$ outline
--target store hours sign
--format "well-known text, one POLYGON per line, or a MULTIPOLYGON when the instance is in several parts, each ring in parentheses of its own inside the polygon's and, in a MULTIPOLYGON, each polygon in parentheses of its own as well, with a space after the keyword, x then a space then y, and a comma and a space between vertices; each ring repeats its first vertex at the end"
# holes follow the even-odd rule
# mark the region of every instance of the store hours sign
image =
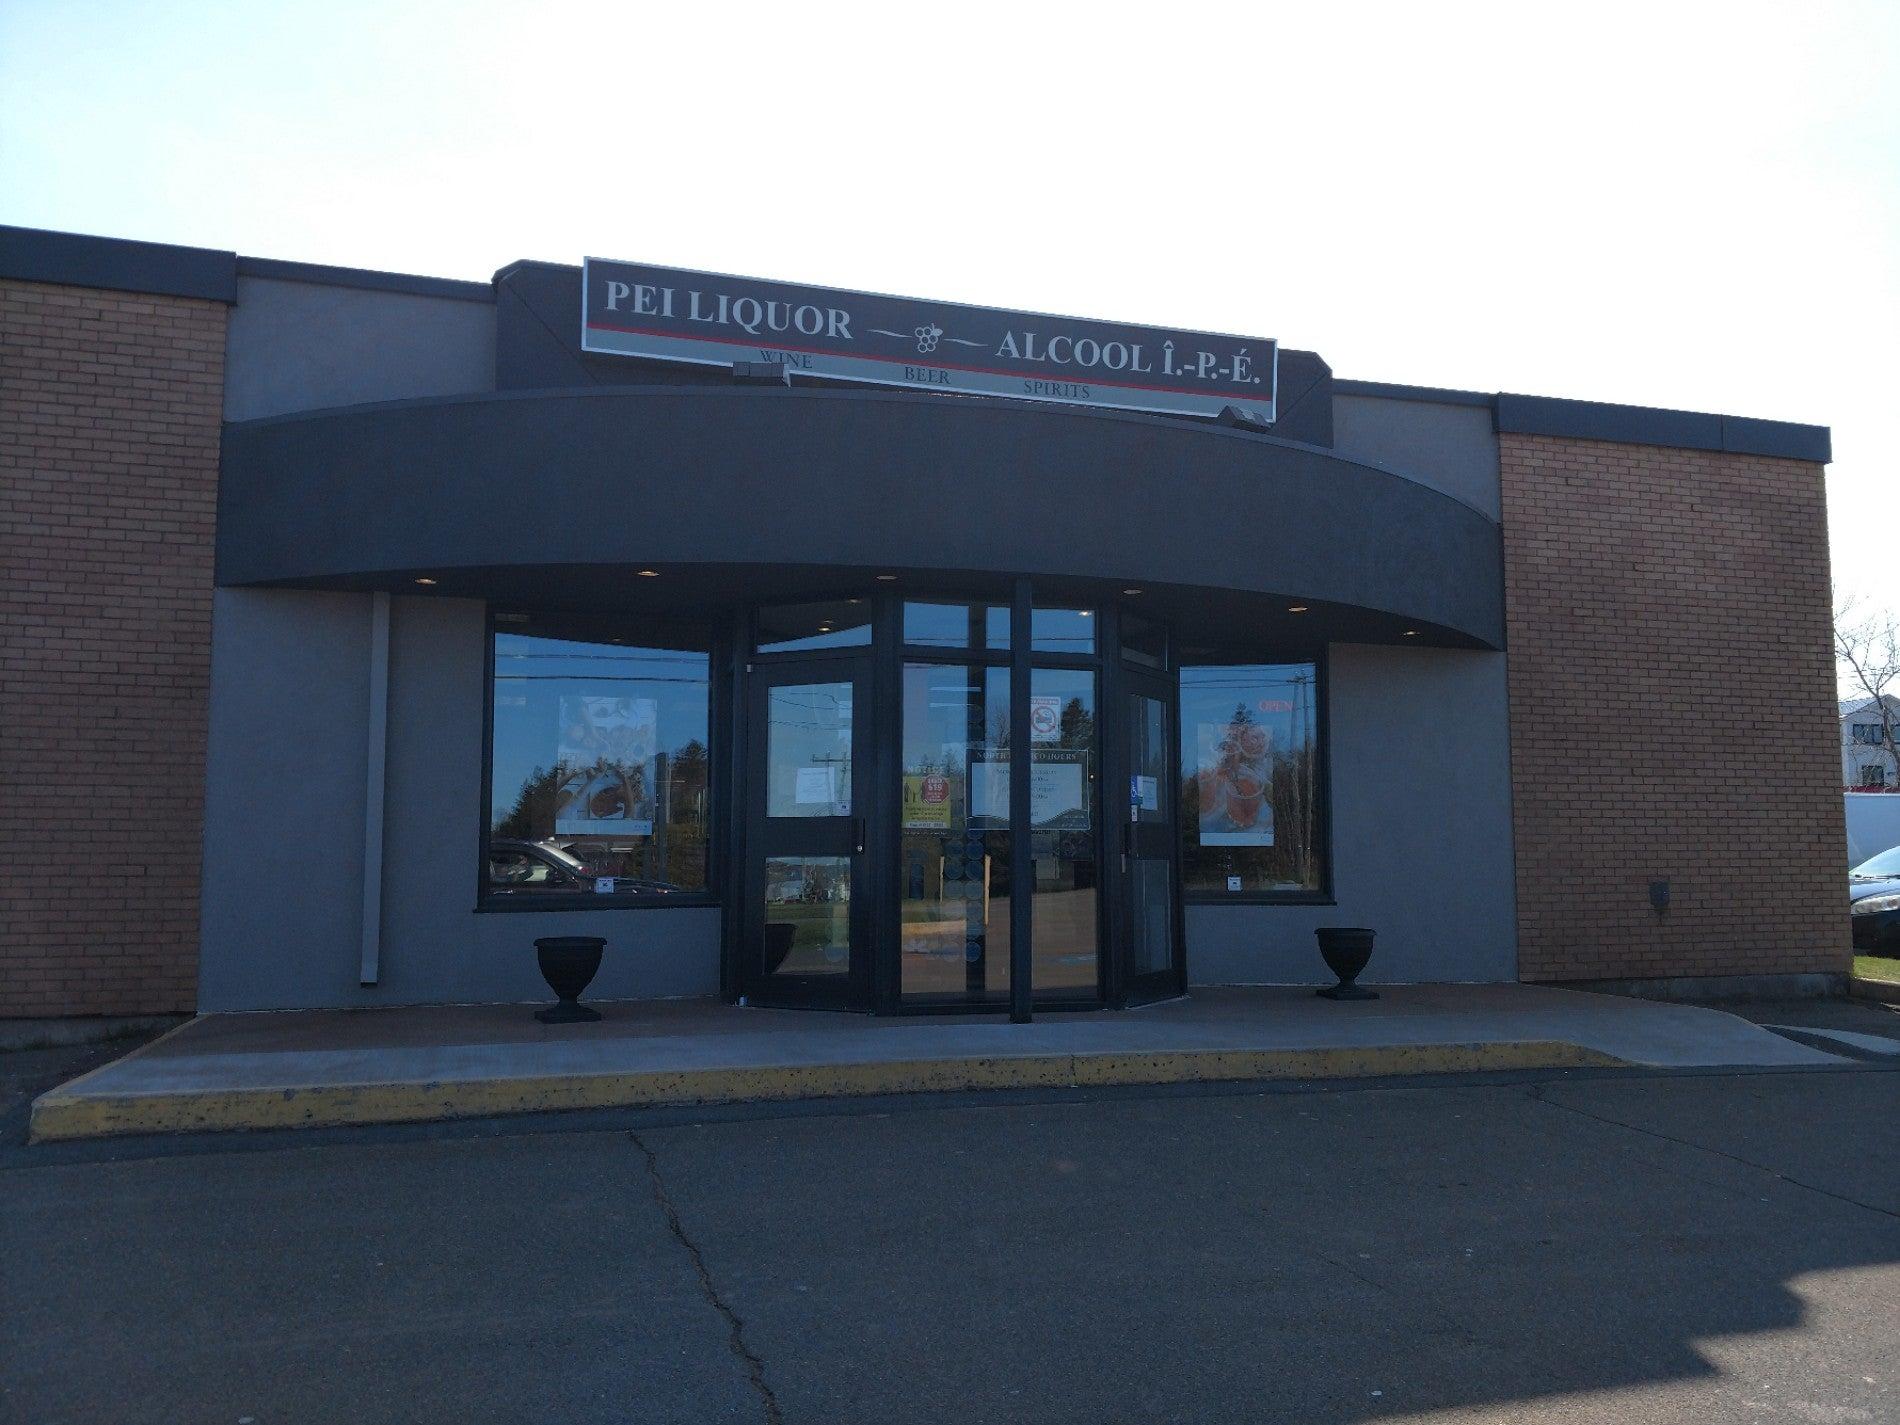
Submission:
POLYGON ((1165 413, 1215 416, 1230 406, 1249 421, 1270 425, 1276 416, 1277 345, 1276 341, 1061 317, 742 278, 590 258, 584 262, 582 344, 584 351, 701 364, 769 363, 785 365, 791 375, 1165 413))

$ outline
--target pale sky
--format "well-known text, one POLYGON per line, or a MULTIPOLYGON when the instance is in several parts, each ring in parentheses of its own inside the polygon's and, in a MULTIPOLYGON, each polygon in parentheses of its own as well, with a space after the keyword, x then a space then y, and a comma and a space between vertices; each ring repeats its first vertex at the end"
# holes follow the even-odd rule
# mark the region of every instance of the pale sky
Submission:
POLYGON ((1900 4, 1247 5, 985 4, 550 4, 0 0, 0 222, 221 248, 251 255, 483 280, 513 258, 612 257, 950 300, 1257 335, 1317 351, 1344 377, 1678 407, 1832 425, 1836 458, 1828 479, 1836 585, 1900 612, 1900 4))

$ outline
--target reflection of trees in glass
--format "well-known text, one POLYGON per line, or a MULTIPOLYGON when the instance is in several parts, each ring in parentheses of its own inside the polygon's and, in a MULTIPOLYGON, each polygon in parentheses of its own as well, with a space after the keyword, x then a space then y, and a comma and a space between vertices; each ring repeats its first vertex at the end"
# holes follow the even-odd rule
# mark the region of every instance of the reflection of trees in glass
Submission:
POLYGON ((551 768, 545 769, 538 767, 525 779, 510 810, 496 821, 493 829, 496 836, 527 840, 537 840, 553 831, 555 794, 568 775, 569 769, 558 763, 551 768))
POLYGON ((670 800, 675 811, 686 809, 701 812, 705 811, 709 757, 707 746, 697 739, 691 739, 671 755, 670 773, 671 789, 670 800))
POLYGON ((834 872, 829 866, 814 864, 807 866, 799 900, 809 903, 828 902, 834 898, 834 872))
POLYGON ((699 888, 704 884, 709 834, 709 753, 705 743, 692 738, 668 757, 663 754, 661 760, 667 763, 662 782, 666 792, 656 828, 659 835, 660 879, 688 888, 699 888))
MULTIPOLYGON (((547 768, 537 766, 523 781, 510 808, 493 821, 493 836, 533 841, 556 840, 575 842, 576 854, 594 874, 659 880, 684 889, 699 890, 705 888, 709 829, 709 751, 703 740, 691 739, 673 752, 658 754, 654 774, 660 802, 653 810, 655 825, 653 836, 603 833, 561 839, 555 830, 559 790, 579 770, 560 761, 547 768)), ((626 769, 635 779, 635 790, 644 797, 645 767, 626 769)))
POLYGON ((1095 719, 1080 697, 1071 697, 1064 706, 1060 718, 1060 745, 1071 748, 1087 749, 1093 747, 1095 736, 1095 719))

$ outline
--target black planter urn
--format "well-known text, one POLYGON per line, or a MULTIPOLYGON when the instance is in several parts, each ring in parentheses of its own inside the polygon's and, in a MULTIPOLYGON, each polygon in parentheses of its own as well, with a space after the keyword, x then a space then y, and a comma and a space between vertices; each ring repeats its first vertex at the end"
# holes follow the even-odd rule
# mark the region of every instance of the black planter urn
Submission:
POLYGON ((605 942, 604 938, 583 936, 555 936, 536 939, 535 944, 540 969, 546 981, 559 999, 556 1005, 537 1011, 534 1017, 546 1024, 596 1022, 602 1018, 598 1011, 578 1004, 578 998, 598 973, 605 942))
POLYGON ((1319 927, 1315 931, 1321 953, 1328 967, 1339 978, 1337 984, 1320 988, 1316 992, 1319 996, 1335 1000, 1373 1000, 1378 998, 1377 992, 1355 985, 1354 981, 1365 968, 1372 952, 1375 933, 1372 929, 1360 927, 1319 927))

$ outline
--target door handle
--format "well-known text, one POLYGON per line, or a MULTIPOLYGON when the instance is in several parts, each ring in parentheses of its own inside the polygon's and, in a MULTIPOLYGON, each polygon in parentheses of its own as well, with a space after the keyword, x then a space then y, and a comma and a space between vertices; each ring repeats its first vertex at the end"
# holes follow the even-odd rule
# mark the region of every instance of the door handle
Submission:
POLYGON ((861 817, 853 817, 851 825, 851 832, 855 854, 862 854, 866 848, 866 840, 865 819, 861 817))

